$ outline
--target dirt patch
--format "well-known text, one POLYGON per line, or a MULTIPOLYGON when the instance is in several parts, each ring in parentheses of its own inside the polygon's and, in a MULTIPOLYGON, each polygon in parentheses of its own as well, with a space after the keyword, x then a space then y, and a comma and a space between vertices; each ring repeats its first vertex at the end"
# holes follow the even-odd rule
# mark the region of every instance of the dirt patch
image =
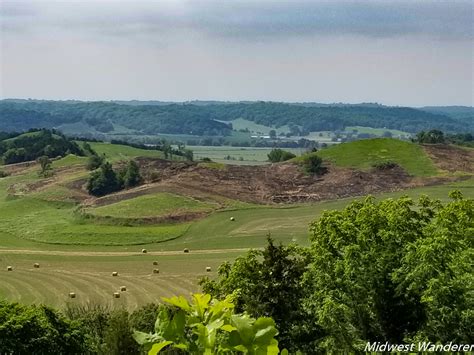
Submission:
POLYGON ((204 200, 210 198, 215 200, 221 198, 261 204, 289 203, 326 200, 402 189, 422 185, 423 181, 416 180, 411 177, 401 168, 397 166, 388 169, 367 171, 361 171, 327 165, 328 171, 325 175, 307 175, 300 166, 294 163, 284 163, 255 166, 227 165, 222 168, 211 168, 188 162, 172 162, 159 159, 142 158, 138 161, 143 174, 148 179, 148 183, 134 189, 124 191, 100 198, 91 198, 85 201, 85 205, 90 205, 100 206, 143 195, 156 192, 171 192, 185 195, 204 200))
POLYGON ((450 172, 463 172, 474 173, 474 149, 463 148, 452 145, 423 145, 423 148, 439 169, 450 172))

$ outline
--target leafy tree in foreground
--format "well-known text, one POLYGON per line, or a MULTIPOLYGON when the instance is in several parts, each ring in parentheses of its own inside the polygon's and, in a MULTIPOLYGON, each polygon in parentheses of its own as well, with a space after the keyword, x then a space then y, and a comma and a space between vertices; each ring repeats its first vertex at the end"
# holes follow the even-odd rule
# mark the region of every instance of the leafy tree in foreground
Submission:
POLYGON ((48 307, 42 306, 28 306, 4 301, 0 301, 0 353, 5 354, 80 354, 87 353, 88 350, 84 342, 84 338, 79 323, 65 319, 60 313, 48 307))
POLYGON ((278 340, 281 346, 291 351, 301 349, 311 350, 311 340, 320 336, 320 330, 313 321, 307 318, 302 308, 302 299, 304 291, 300 284, 303 275, 311 259, 307 249, 294 246, 275 245, 270 236, 265 250, 252 250, 244 256, 237 258, 233 265, 225 262, 219 269, 219 279, 215 281, 205 278, 200 283, 204 291, 222 299, 231 294, 235 302, 237 312, 246 312, 254 317, 267 316, 274 319, 279 330, 278 340))
POLYGON ((183 296, 164 299, 170 306, 162 308, 158 314, 154 334, 135 332, 134 336, 138 343, 143 345, 149 350, 149 354, 156 354, 163 350, 175 349, 194 354, 219 354, 236 352, 251 354, 266 354, 270 355, 279 353, 278 343, 274 338, 278 333, 274 321, 270 318, 263 318, 253 319, 248 316, 234 313, 234 305, 230 296, 221 301, 211 300, 211 295, 195 294, 191 304, 183 296))
POLYGON ((305 303, 308 314, 328 333, 320 342, 320 347, 324 349, 354 351, 363 349, 367 341, 387 341, 393 343, 408 342, 414 338, 435 341, 460 341, 468 342, 473 333, 474 316, 473 310, 473 268, 472 264, 474 216, 473 201, 463 199, 459 192, 452 194, 455 200, 443 206, 439 201, 422 197, 417 206, 411 198, 389 199, 377 203, 373 198, 354 202, 343 210, 326 212, 311 228, 313 262, 305 276, 304 288, 309 290, 305 303))

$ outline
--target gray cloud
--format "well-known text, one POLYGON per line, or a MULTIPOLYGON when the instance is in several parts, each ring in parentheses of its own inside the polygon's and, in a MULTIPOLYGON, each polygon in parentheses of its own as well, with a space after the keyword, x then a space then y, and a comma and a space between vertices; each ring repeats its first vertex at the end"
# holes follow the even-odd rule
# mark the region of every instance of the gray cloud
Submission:
POLYGON ((84 34, 127 37, 146 36, 158 37, 178 33, 246 40, 318 35, 343 35, 352 34, 370 37, 392 37, 421 35, 436 39, 473 39, 473 4, 469 1, 331 1, 237 1, 210 0, 198 1, 143 1, 135 2, 113 1, 67 2, 8 0, 2 2, 0 13, 3 32, 15 31, 20 32, 73 31, 84 34))

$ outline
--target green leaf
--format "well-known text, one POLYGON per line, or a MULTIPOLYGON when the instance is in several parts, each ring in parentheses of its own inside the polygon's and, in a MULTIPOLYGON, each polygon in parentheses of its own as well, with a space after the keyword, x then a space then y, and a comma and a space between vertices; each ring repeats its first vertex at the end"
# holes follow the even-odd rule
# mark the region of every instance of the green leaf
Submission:
POLYGON ((253 328, 255 332, 254 343, 260 345, 269 345, 272 340, 278 333, 277 329, 276 329, 274 320, 272 318, 264 317, 260 317, 254 322, 253 328))
POLYGON ((150 350, 149 349, 148 355, 155 355, 157 354, 163 349, 174 342, 171 341, 165 341, 158 343, 154 344, 150 350))
POLYGON ((236 327, 243 344, 248 345, 252 344, 255 334, 252 325, 253 319, 247 316, 243 315, 231 315, 231 324, 236 327))
POLYGON ((236 330, 238 329, 229 324, 225 324, 227 325, 224 325, 220 328, 223 330, 227 332, 231 332, 235 330, 236 330))
POLYGON ((163 301, 175 306, 186 311, 189 311, 191 308, 187 300, 182 296, 173 296, 175 297, 167 298, 163 298, 163 301))

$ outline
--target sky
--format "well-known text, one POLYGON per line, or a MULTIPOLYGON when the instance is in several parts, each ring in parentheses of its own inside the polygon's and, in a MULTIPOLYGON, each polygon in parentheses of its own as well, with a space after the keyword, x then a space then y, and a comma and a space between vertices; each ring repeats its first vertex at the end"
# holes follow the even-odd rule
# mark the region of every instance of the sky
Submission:
POLYGON ((256 100, 298 102, 347 103, 376 102, 388 105, 413 106, 438 105, 473 105, 474 39, 473 2, 452 0, 368 1, 235 0, 83 1, 0 0, 0 98, 11 98, 102 100, 150 100, 173 101, 204 100, 256 100))

